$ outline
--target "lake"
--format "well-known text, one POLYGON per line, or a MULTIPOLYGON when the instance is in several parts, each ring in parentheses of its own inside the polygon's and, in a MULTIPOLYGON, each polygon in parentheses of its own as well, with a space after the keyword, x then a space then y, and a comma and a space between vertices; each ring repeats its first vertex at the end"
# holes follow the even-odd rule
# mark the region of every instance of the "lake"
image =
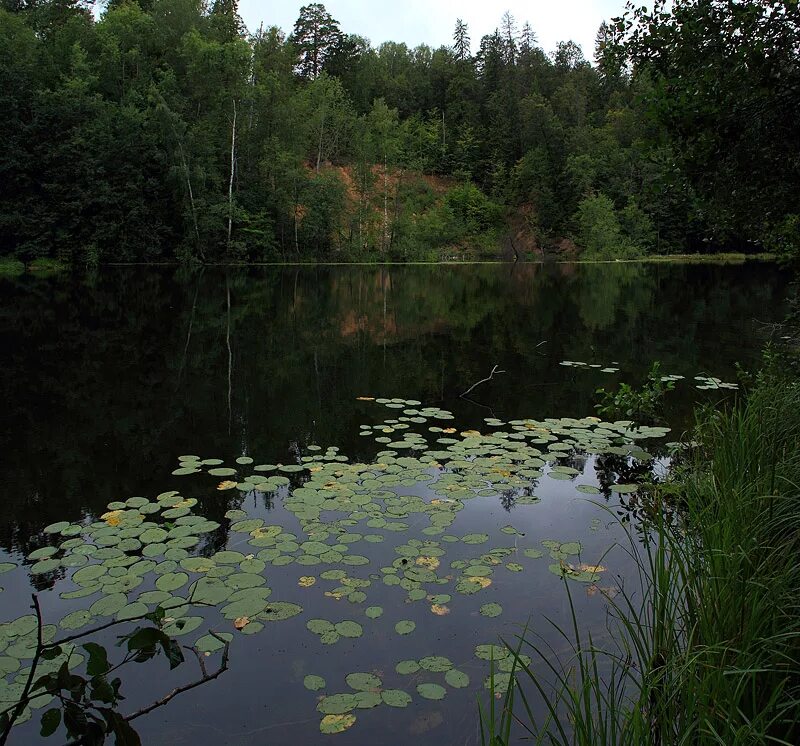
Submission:
MULTIPOLYGON (((737 395, 695 376, 736 382, 736 365, 755 366, 773 325, 785 315, 788 278, 771 264, 602 264, 204 268, 104 268, 90 275, 0 279, 4 427, 1 437, 7 476, 0 526, 2 621, 30 614, 30 592, 36 590, 52 634, 62 637, 202 590, 221 609, 173 604, 171 630, 184 645, 221 646, 206 630, 231 634, 229 671, 135 722, 145 744, 319 744, 321 718, 341 744, 479 744, 476 697, 487 703, 488 648, 475 648, 512 638, 526 622, 560 653, 569 650, 544 618, 568 624, 571 597, 582 626, 603 637, 610 599, 632 579, 623 525, 637 521, 636 485, 666 469, 668 446, 690 426, 697 402, 719 405, 737 395), (641 382, 654 360, 677 381, 666 399, 665 430, 593 421, 596 388, 641 382)), ((121 710, 128 714, 198 676, 196 661, 188 659, 172 673, 162 658, 125 668, 121 710)), ((30 629, 0 627, 0 701, 12 702, 31 659, 30 629)), ((15 731, 10 743, 38 743, 38 712, 15 731)), ((112 648, 118 628, 97 638, 112 648)), ((209 651, 208 668, 218 665, 221 653, 209 651)))

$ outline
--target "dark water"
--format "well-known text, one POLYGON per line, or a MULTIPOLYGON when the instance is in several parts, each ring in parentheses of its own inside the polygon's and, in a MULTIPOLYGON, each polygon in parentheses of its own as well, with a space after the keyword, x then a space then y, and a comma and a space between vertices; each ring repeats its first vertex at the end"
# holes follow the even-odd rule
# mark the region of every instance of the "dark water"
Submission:
MULTIPOLYGON (((669 396, 667 417, 676 435, 689 423, 695 401, 722 401, 725 391, 699 392, 691 379, 701 373, 735 381, 735 365, 756 363, 771 322, 783 318, 787 279, 773 266, 567 265, 271 268, 242 270, 106 269, 91 277, 0 279, 3 413, 4 508, 0 514, 0 543, 6 556, 23 566, 0 577, 2 620, 25 614, 31 586, 22 558, 44 542, 40 529, 52 522, 100 515, 109 501, 179 489, 202 500, 208 488, 171 474, 178 455, 188 452, 230 460, 245 453, 259 460, 288 463, 306 444, 335 445, 355 460, 370 460, 381 446, 358 435, 359 425, 391 416, 358 396, 411 398, 455 412, 458 429, 483 426, 483 418, 580 417, 593 414, 596 387, 641 380, 653 360, 661 360, 663 372, 687 376, 669 396), (560 366, 565 359, 621 368, 616 374, 560 366), (457 396, 496 366, 505 372, 475 389, 469 402, 457 396)), ((472 679, 469 687, 450 691, 441 703, 415 698, 412 706, 358 711, 358 723, 336 740, 352 744, 476 744, 476 704, 487 666, 472 655, 474 644, 494 641, 527 619, 544 631, 543 613, 563 622, 568 608, 562 582, 549 571, 546 555, 472 598, 454 595, 449 616, 433 617, 424 603, 403 606, 393 616, 390 589, 368 589, 369 600, 358 609, 297 586, 298 571, 265 570, 274 596, 303 605, 304 614, 249 638, 236 638, 230 672, 137 723, 146 744, 208 744, 319 743, 316 695, 302 687, 304 674, 321 674, 329 681, 328 694, 348 690, 342 678, 350 671, 381 671, 386 688, 405 686, 393 669, 397 660, 447 654, 472 679), (373 627, 360 638, 323 648, 304 626, 306 618, 359 619, 366 605, 383 604, 392 623, 373 627), (504 614, 492 620, 477 615, 479 604, 502 599, 504 614), (416 621, 416 633, 400 639, 391 627, 398 618, 416 621)), ((612 520, 566 482, 551 481, 537 505, 505 508, 499 499, 474 500, 459 516, 456 533, 492 532, 512 520, 532 547, 545 538, 582 541, 585 555, 597 561, 620 535, 612 520)), ((131 710, 195 675, 188 665, 171 676, 159 662, 133 669, 125 683, 131 710)), ((576 585, 576 603, 584 624, 601 630, 606 614, 605 598, 576 585)), ((37 579, 46 618, 54 622, 82 601, 60 601, 61 582, 37 579)), ((277 501, 246 501, 247 512, 290 527, 293 518, 277 501)), ((608 585, 620 584, 625 559, 607 555, 608 585)), ((395 556, 388 541, 373 546, 374 571, 395 556)), ((207 497, 206 512, 218 519, 228 505, 207 497)), ((36 743, 38 731, 22 725, 17 743, 36 743)), ((596 461, 588 459, 583 481, 595 481, 596 461)), ((446 559, 460 557, 458 545, 446 559)))

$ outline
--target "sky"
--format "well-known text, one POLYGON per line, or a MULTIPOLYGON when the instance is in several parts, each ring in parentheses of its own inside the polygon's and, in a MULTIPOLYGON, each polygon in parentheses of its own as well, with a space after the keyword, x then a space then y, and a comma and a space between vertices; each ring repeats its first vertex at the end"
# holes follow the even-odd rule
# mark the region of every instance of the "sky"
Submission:
MULTIPOLYGON (((539 45, 547 52, 553 51, 559 41, 572 40, 580 44, 587 59, 592 60, 595 35, 601 22, 622 14, 625 0, 499 0, 396 0, 392 3, 381 0, 322 0, 325 7, 340 24, 342 31, 367 37, 375 47, 387 40, 403 42, 412 47, 422 43, 435 47, 451 44, 456 19, 460 18, 468 24, 473 50, 477 51, 481 37, 497 28, 506 9, 515 17, 519 29, 527 20, 538 37, 539 45)), ((256 30, 262 21, 265 27, 276 25, 288 33, 292 30, 300 8, 313 0, 239 0, 239 11, 249 30, 256 30)))

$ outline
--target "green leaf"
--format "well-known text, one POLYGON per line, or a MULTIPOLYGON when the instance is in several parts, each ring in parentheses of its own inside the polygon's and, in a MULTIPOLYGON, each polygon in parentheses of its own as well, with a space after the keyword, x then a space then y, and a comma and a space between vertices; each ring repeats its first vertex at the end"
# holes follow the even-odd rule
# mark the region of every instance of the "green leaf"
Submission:
POLYGON ((413 621, 407 620, 401 620, 395 625, 395 629, 398 634, 403 635, 407 635, 411 633, 416 629, 416 625, 413 621))
POLYGON ((431 672, 442 672, 447 671, 453 668, 453 663, 447 658, 443 656, 428 656, 419 660, 419 667, 431 672))
POLYGON ((454 688, 463 688, 469 685, 469 676, 465 673, 456 669, 450 669, 445 674, 445 679, 448 685, 454 688))
POLYGON ((313 691, 318 691, 326 687, 326 682, 324 678, 320 676, 314 675, 307 675, 304 679, 304 685, 306 689, 313 691))
POLYGON ((87 662, 87 673, 91 676, 99 676, 107 673, 110 667, 107 656, 107 652, 105 648, 95 643, 90 643, 82 645, 83 649, 90 655, 87 662))
POLYGON ((346 682, 353 689, 361 691, 368 691, 378 689, 381 685, 381 679, 373 674, 357 672, 346 675, 346 682))
POLYGON ((404 660, 395 665, 396 672, 402 675, 408 675, 413 674, 420 670, 420 664, 415 660, 404 660))
POLYGON ((422 683, 417 685, 417 691, 423 698, 431 700, 443 700, 447 693, 445 688, 438 684, 432 683, 422 683))
POLYGON ((397 689, 388 689, 381 692, 381 698, 385 704, 392 707, 403 708, 412 702, 412 697, 405 691, 397 689))
POLYGON ((47 737, 52 736, 61 724, 61 710, 57 708, 51 708, 44 713, 41 718, 41 725, 40 736, 47 737))

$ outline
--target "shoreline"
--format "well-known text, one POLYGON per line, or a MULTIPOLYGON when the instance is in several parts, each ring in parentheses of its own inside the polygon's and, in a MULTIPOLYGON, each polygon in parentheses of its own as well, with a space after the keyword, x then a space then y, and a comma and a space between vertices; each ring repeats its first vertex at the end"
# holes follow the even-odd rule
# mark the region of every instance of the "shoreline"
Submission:
MULTIPOLYGON (((420 261, 308 261, 282 262, 226 262, 184 263, 177 261, 151 262, 114 262, 100 263, 97 267, 190 267, 194 268, 217 267, 247 268, 252 267, 308 267, 359 266, 363 267, 402 266, 453 266, 530 264, 534 265, 595 264, 744 264, 750 262, 778 262, 778 255, 767 253, 751 254, 733 253, 713 254, 674 254, 646 256, 628 259, 562 259, 551 257, 513 261, 495 259, 420 261)), ((72 265, 49 259, 35 260, 27 270, 22 262, 17 260, 0 260, 0 276, 20 276, 27 273, 40 275, 64 272, 78 268, 78 265, 72 265)))

